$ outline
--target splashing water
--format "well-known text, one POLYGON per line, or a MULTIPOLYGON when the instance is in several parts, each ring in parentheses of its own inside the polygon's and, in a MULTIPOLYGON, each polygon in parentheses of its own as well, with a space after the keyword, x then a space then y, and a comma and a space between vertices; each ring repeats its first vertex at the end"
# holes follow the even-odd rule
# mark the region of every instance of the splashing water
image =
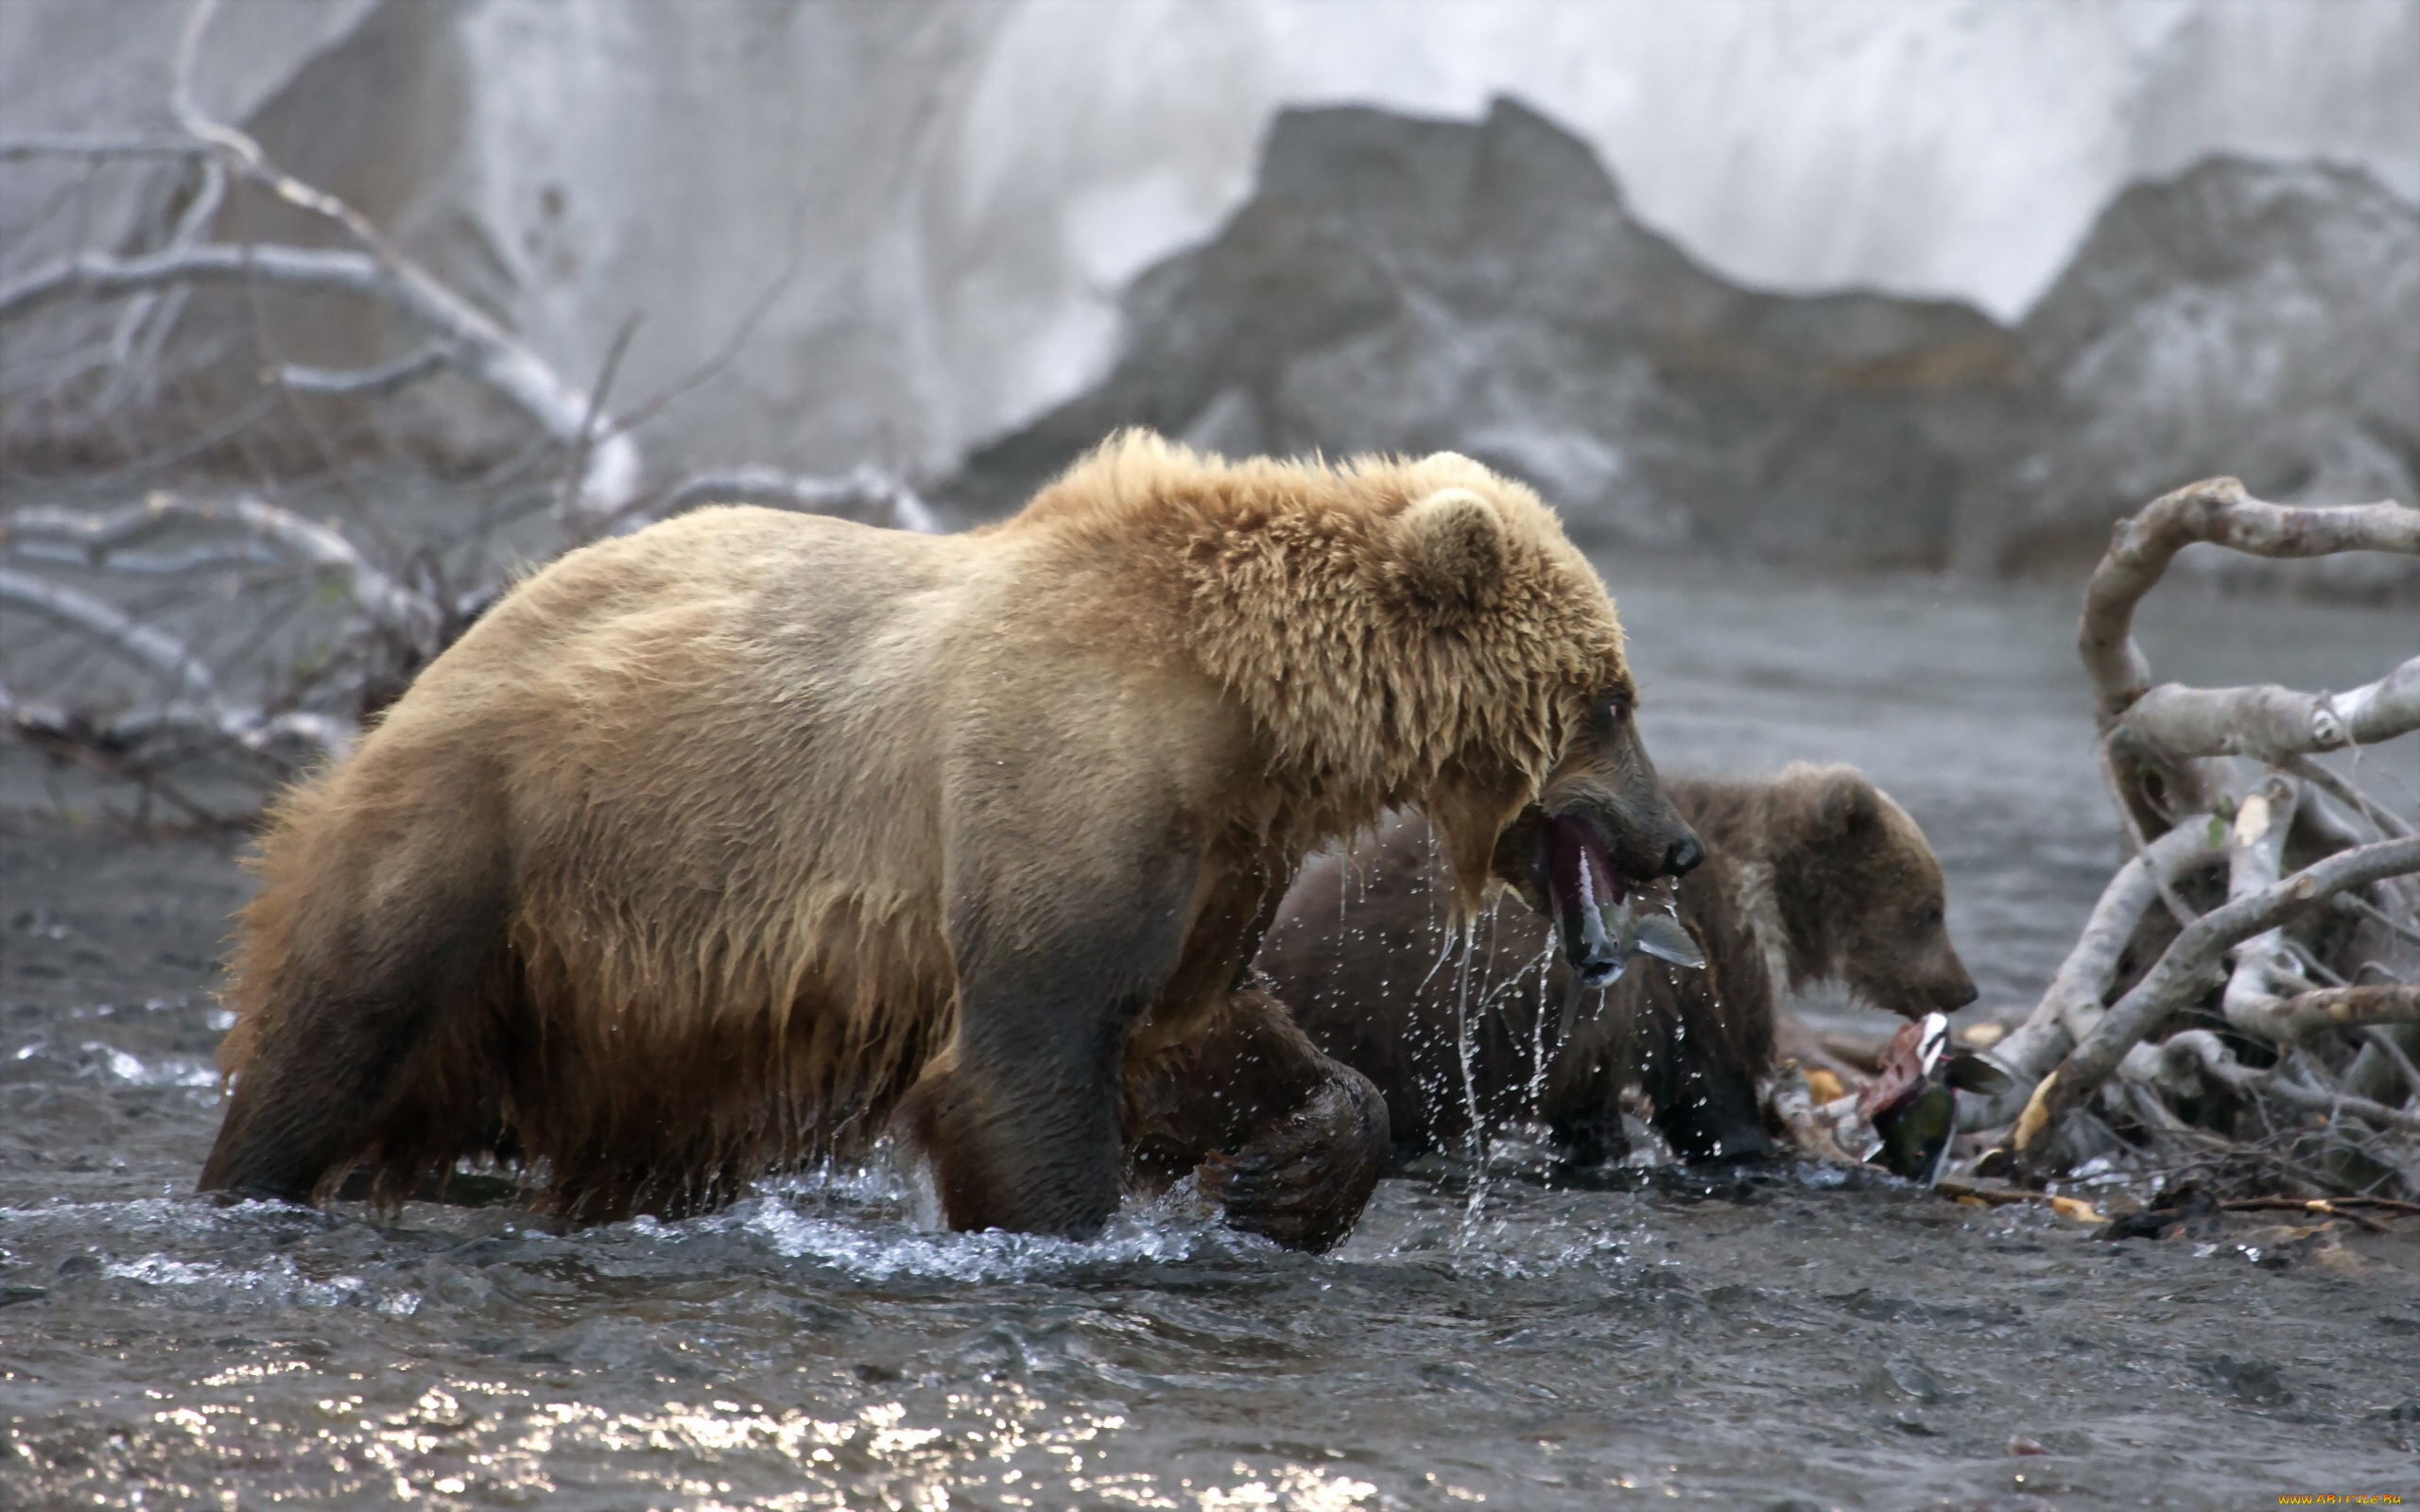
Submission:
POLYGON ((1476 954, 1476 919, 1467 919, 1448 932, 1449 950, 1460 944, 1455 981, 1457 1051, 1464 1109, 1469 1122, 1468 1147, 1473 1175, 1465 1208, 1462 1233, 1465 1244, 1483 1214, 1488 1189, 1492 1133, 1480 1104, 1477 1085, 1477 1048, 1471 1008, 1471 986, 1476 954))
POLYGON ((1550 933, 1539 954, 1516 973, 1514 985, 1535 982, 1531 1007, 1530 1067, 1524 1096, 1523 1108, 1533 1110, 1542 1107, 1549 1066, 1549 1054, 1562 1048, 1560 1040, 1550 1048, 1547 1037, 1547 1010, 1551 964, 1557 954, 1558 945, 1550 933))

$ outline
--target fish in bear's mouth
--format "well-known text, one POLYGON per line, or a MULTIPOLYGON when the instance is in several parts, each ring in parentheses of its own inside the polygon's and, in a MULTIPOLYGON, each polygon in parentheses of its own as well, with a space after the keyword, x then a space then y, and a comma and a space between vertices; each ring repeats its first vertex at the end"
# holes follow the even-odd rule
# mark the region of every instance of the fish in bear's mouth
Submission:
POLYGON ((1679 965, 1702 968, 1705 960, 1693 936, 1671 915, 1656 912, 1634 914, 1629 903, 1630 883, 1615 869, 1597 824, 1578 813, 1547 814, 1539 835, 1543 878, 1561 950, 1572 974, 1564 1005, 1561 1035, 1569 1036, 1583 990, 1607 987, 1619 978, 1634 954, 1642 952, 1679 965))

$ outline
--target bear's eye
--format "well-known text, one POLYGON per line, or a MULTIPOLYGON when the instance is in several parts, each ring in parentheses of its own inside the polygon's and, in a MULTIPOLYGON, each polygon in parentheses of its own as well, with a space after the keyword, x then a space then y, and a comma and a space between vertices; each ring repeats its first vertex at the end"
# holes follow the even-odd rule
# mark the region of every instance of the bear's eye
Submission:
POLYGON ((1626 691, 1617 691, 1604 696, 1600 703, 1599 713, 1608 726, 1617 726, 1630 717, 1634 704, 1634 696, 1626 691))
POLYGON ((1922 909, 1917 916, 1917 920, 1920 925, 1926 927, 1937 926, 1943 922, 1945 915, 1941 905, 1933 904, 1922 909))

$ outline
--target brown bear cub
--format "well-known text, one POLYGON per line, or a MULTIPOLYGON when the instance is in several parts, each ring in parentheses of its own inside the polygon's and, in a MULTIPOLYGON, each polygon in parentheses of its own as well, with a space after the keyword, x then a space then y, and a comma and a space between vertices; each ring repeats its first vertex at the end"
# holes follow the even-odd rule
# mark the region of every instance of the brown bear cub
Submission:
POLYGON ((1314 1043, 1370 1077, 1385 1095, 1398 1160, 1468 1138, 1473 1108, 1486 1126, 1540 1118, 1572 1162, 1590 1165, 1627 1154, 1620 1101, 1630 1088, 1645 1095, 1656 1130, 1687 1160, 1737 1160, 1769 1152, 1757 1083, 1773 1070, 1776 1011, 1784 991, 1820 981, 1840 981, 1866 1002, 1910 1017, 1968 1005, 1977 991, 1944 927, 1942 870, 1920 830, 1901 808, 1852 767, 1795 765, 1771 781, 1673 781, 1668 791, 1707 849, 1705 863, 1677 884, 1677 915, 1707 958, 1702 971, 1637 955, 1591 1012, 1586 1000, 1568 1043, 1557 1038, 1571 972, 1542 919, 1516 904, 1481 913, 1465 952, 1457 948, 1429 827, 1399 815, 1357 847, 1315 857, 1301 872, 1259 960, 1314 1043))
POLYGON ((691 1211, 729 1200, 758 1175, 903 1136, 929 1161, 949 1224, 1077 1235, 1098 1231, 1128 1190, 1192 1170, 1237 1227, 1314 1248, 1349 1231, 1384 1165, 1387 1109, 1367 1079, 1315 1049, 1249 967, 1301 859, 1403 806, 1426 812, 1473 906, 1495 876, 1553 902, 1583 873, 1599 897, 1685 869, 1702 853, 1638 743, 1620 627, 1599 579, 1535 494, 1462 457, 1230 465, 1137 432, 1109 441, 1001 524, 938 537, 756 508, 712 507, 572 552, 521 584, 422 673, 349 758, 287 793, 259 848, 260 893, 244 914, 226 998, 239 1017, 220 1055, 233 1092, 203 1189, 306 1201, 360 1169, 388 1201, 479 1157, 544 1170, 544 1204, 577 1219, 691 1211), (1540 874, 1548 849, 1582 868, 1540 874))

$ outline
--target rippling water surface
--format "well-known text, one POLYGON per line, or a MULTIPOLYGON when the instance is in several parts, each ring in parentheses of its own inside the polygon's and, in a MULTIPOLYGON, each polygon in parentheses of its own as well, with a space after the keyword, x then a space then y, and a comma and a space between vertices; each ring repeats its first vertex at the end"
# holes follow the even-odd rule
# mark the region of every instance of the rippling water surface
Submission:
MULTIPOLYGON (((1304 1258, 1224 1230, 1180 1191, 1090 1244, 931 1231, 913 1186, 885 1168, 790 1181, 710 1218, 558 1232, 511 1208, 215 1208, 185 1195, 217 1121, 209 1060, 224 1022, 209 997, 224 919, 246 886, 222 841, 130 842, 107 825, 19 809, 0 827, 0 1506, 215 1506, 1570 1508, 1695 1503, 1723 1507, 2250 1507, 2293 1492, 2420 1490, 2420 1247, 2403 1238, 2229 1218, 2170 1242, 2106 1244, 2047 1211, 1963 1208, 1885 1180, 1811 1166, 1741 1181, 1633 1169, 1558 1188, 1515 1143, 1475 1195, 1469 1172, 1445 1164, 1385 1182, 1360 1231, 1336 1255, 1304 1258)), ((1993 1011, 2031 1001, 2117 856, 2094 774, 2069 595, 1891 582, 1841 589, 1684 576, 1630 582, 1614 574, 1646 686, 1649 743, 1667 768, 1757 769, 1795 757, 1857 761, 1913 810, 1948 864, 1955 927, 1993 1011)), ((2163 673, 2207 679, 2357 683, 2420 647, 2412 615, 2188 601, 2157 604, 2145 636, 2163 673)), ((2368 755, 2377 785, 2420 784, 2411 752, 2368 755)))

